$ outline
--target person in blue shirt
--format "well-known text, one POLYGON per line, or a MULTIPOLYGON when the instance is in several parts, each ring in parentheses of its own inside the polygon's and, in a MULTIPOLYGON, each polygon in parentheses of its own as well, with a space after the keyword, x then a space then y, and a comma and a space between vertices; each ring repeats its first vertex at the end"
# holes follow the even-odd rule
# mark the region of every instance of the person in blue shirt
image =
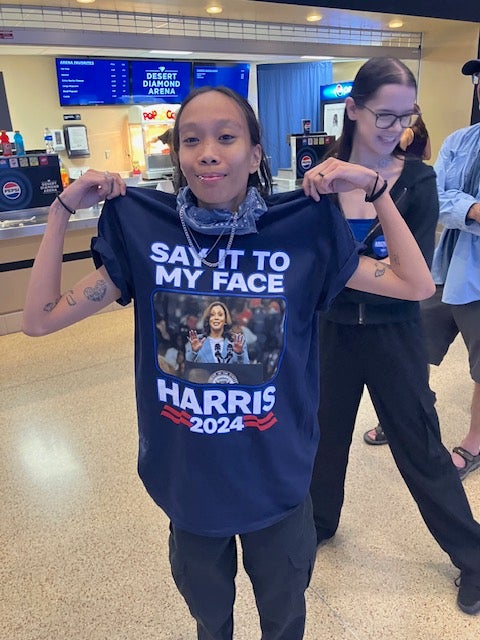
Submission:
POLYGON ((249 358, 247 346, 241 327, 233 328, 230 312, 225 304, 219 301, 214 301, 208 305, 202 316, 203 334, 199 335, 197 331, 193 329, 189 331, 185 352, 186 361, 201 363, 226 363, 249 364, 249 358))
POLYGON ((198 640, 232 640, 238 539, 241 543, 243 563, 254 587, 263 640, 300 640, 304 636, 306 591, 314 565, 316 541, 309 487, 319 436, 317 420, 318 390, 317 310, 327 309, 345 285, 378 294, 416 300, 433 295, 434 287, 426 262, 390 196, 386 179, 370 168, 330 158, 305 180, 304 191, 270 195, 270 175, 261 144, 259 124, 249 103, 230 89, 205 87, 192 92, 181 105, 174 127, 174 144, 185 185, 176 196, 151 189, 127 188, 119 175, 90 170, 71 185, 51 204, 47 226, 31 275, 23 317, 23 330, 30 335, 44 335, 78 321, 116 300, 123 304, 135 301, 135 379, 139 437, 138 470, 147 492, 170 519, 169 551, 173 577, 196 621, 198 640), (213 301, 237 298, 239 309, 248 298, 276 304, 281 315, 281 346, 275 369, 259 384, 190 381, 158 366, 155 309, 185 313, 207 297, 213 301), (76 208, 87 207, 105 200, 92 248, 96 269, 63 295, 60 290, 63 242, 69 216, 76 208), (372 258, 358 255, 358 247, 344 218, 323 193, 361 191, 380 219, 387 244, 395 258, 391 266, 372 258))
MULTIPOLYGON (((426 304, 421 305, 430 363, 439 365, 459 332, 467 347, 469 356, 470 374, 474 383, 469 431, 458 446, 454 448, 452 457, 462 479, 480 466, 480 122, 456 131, 445 139, 434 167, 436 171, 440 205, 440 221, 444 228, 433 258, 432 273, 437 289, 435 296, 426 304)), ((467 61, 461 70, 464 75, 470 75, 480 100, 480 59, 467 61)))

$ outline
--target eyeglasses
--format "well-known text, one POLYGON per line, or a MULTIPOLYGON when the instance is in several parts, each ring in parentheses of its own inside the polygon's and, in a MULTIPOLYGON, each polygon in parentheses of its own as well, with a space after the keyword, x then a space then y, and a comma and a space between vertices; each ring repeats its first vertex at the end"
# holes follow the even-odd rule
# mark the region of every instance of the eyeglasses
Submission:
POLYGON ((418 112, 399 115, 391 113, 377 113, 365 105, 357 105, 367 110, 374 115, 376 119, 375 124, 378 129, 388 129, 394 126, 397 120, 399 121, 402 128, 407 128, 413 125, 422 113, 418 112))

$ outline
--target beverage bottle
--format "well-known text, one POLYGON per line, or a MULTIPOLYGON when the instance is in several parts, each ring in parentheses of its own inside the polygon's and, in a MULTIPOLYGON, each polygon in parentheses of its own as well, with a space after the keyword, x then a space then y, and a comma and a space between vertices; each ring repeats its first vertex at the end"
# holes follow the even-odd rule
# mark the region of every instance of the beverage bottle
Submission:
POLYGON ((47 126, 44 130, 44 140, 45 150, 47 154, 51 154, 55 153, 53 143, 53 136, 51 131, 47 126))
POLYGON ((15 150, 17 156, 22 156, 26 155, 23 137, 19 131, 15 130, 14 136, 15 150))
POLYGON ((70 180, 69 175, 67 170, 63 164, 60 158, 59 157, 60 174, 61 178, 62 186, 64 189, 70 184, 70 180))
POLYGON ((12 151, 12 146, 6 130, 1 130, 0 139, 0 140, 2 147, 2 155, 7 156, 11 156, 13 152, 12 151))

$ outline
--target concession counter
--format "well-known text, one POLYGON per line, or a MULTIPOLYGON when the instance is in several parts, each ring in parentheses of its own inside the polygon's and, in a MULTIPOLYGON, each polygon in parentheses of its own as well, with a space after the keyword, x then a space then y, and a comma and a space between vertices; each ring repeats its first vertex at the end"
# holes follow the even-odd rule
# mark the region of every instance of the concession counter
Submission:
MULTIPOLYGON (((31 268, 46 226, 48 206, 12 211, 0 211, 0 335, 19 331, 21 327, 21 315, 31 268)), ((95 234, 101 205, 87 209, 80 209, 70 219, 65 240, 63 260, 64 264, 62 280, 62 290, 67 289, 92 270, 93 264, 90 253, 90 241, 95 234)))

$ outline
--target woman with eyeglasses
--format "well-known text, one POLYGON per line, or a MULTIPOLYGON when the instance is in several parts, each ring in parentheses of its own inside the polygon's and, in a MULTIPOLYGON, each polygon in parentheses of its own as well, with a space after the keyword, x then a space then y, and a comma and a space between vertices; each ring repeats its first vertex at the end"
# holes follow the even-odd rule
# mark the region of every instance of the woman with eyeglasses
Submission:
MULTIPOLYGON (((397 465, 431 532, 458 568, 470 567, 472 561, 480 566, 480 552, 473 553, 473 531, 475 525, 456 470, 447 451, 442 445, 433 394, 428 383, 427 359, 420 319, 418 303, 354 291, 346 288, 320 317, 321 399, 319 410, 320 440, 311 486, 318 543, 332 537, 337 529, 344 497, 344 484, 353 429, 364 388, 368 389, 397 465)), ((330 157, 305 175, 304 190, 315 196, 315 186, 321 187, 333 158, 360 164, 379 172, 379 185, 386 179, 393 200, 413 233, 429 266, 432 259, 439 206, 434 170, 419 159, 406 156, 399 145, 403 131, 414 123, 420 114, 415 107, 417 88, 414 76, 402 62, 394 58, 372 58, 358 70, 350 95, 347 99, 342 134, 328 153, 330 157)), ((398 258, 388 251, 381 225, 371 204, 360 189, 332 196, 348 221, 355 237, 363 246, 363 254, 378 260, 378 270, 386 262, 393 263, 398 258)))

